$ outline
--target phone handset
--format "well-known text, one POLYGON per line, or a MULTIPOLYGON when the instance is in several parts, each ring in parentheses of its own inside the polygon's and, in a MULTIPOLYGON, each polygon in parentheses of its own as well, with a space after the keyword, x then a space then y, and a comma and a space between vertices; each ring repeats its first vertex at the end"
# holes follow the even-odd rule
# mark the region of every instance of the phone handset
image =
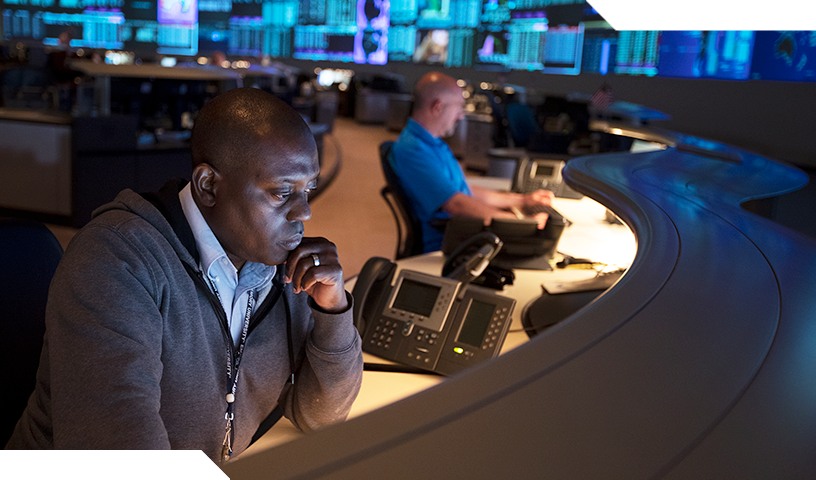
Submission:
POLYGON ((442 275, 456 280, 466 284, 479 277, 502 248, 503 243, 498 236, 490 232, 481 232, 471 237, 455 249, 450 255, 443 268, 442 275))
POLYGON ((469 283, 480 276, 487 267, 497 251, 493 245, 485 244, 472 256, 463 262, 450 273, 447 277, 461 282, 465 284, 469 283))
POLYGON ((384 257, 371 257, 364 265, 356 281, 352 291, 353 303, 352 313, 355 326, 362 337, 369 323, 376 319, 381 314, 381 300, 390 292, 392 279, 397 265, 384 257))

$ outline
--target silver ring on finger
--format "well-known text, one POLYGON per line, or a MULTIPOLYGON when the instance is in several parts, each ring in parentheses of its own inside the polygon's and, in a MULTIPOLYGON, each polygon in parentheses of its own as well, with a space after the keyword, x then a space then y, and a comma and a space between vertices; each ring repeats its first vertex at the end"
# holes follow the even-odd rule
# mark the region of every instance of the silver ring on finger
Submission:
POLYGON ((320 265, 320 261, 318 255, 315 253, 313 253, 310 255, 313 261, 314 266, 318 266, 320 265))

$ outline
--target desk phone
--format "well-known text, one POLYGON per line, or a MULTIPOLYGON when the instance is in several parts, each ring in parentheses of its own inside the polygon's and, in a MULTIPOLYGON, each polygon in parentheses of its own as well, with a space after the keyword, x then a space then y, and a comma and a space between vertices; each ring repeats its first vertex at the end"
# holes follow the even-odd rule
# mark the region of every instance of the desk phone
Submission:
POLYGON ((516 300, 496 294, 493 290, 469 284, 469 280, 480 274, 475 271, 465 277, 446 278, 411 270, 401 270, 392 286, 396 265, 384 258, 374 257, 366 263, 353 290, 355 323, 361 335, 364 351, 385 359, 449 376, 469 366, 498 355, 509 328, 516 300))
POLYGON ((539 189, 547 189, 553 192, 556 197, 580 199, 583 195, 569 188, 563 180, 561 172, 566 163, 564 160, 524 157, 519 162, 513 181, 513 190, 522 193, 529 193, 539 189))

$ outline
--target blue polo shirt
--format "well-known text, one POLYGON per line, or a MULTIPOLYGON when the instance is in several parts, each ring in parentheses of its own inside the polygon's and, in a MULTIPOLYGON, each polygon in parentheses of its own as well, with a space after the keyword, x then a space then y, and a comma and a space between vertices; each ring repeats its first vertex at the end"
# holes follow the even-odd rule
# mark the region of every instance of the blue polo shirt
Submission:
POLYGON ((440 138, 435 138, 421 125, 409 118, 406 126, 393 146, 390 162, 418 217, 422 223, 423 243, 423 251, 428 252, 440 250, 444 233, 429 225, 430 220, 450 217, 439 208, 456 193, 472 194, 466 182, 463 171, 446 142, 440 138))

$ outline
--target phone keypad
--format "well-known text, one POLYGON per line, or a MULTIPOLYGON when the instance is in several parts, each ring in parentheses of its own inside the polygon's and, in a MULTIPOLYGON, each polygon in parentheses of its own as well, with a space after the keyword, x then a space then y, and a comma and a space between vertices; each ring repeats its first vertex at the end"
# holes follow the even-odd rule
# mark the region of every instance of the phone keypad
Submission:
POLYGON ((417 342, 424 342, 430 345, 435 345, 438 340, 439 336, 437 332, 433 331, 429 331, 424 329, 419 329, 416 334, 415 338, 417 342))
POLYGON ((439 333, 437 332, 420 328, 416 332, 414 339, 416 342, 411 350, 406 353, 407 358, 415 362, 419 362, 425 364, 430 364, 431 362, 430 354, 436 351, 432 348, 439 342, 439 333))
POLYGON ((413 328, 407 338, 407 343, 401 343, 403 327, 406 322, 385 318, 380 318, 366 336, 364 345, 367 351, 380 352, 394 351, 385 357, 412 365, 431 369, 435 365, 442 339, 440 333, 426 328, 413 328), (404 351, 395 352, 399 345, 403 345, 404 351))
POLYGON ((380 319, 375 327, 372 335, 369 340, 369 344, 386 350, 390 349, 391 344, 393 337, 397 330, 398 326, 396 321, 380 319))
POLYGON ((500 309, 497 309, 492 318, 481 347, 482 350, 487 350, 495 347, 502 331, 502 327, 507 318, 509 309, 506 306, 500 309))

